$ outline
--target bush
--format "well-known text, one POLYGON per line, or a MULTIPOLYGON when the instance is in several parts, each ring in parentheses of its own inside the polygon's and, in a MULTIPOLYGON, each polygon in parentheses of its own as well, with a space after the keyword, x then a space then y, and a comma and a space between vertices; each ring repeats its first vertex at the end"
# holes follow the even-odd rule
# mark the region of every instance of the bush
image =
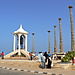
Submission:
POLYGON ((74 56, 75 58, 75 51, 68 51, 70 52, 66 53, 65 57, 63 57, 61 61, 64 62, 70 62, 70 61, 74 56))

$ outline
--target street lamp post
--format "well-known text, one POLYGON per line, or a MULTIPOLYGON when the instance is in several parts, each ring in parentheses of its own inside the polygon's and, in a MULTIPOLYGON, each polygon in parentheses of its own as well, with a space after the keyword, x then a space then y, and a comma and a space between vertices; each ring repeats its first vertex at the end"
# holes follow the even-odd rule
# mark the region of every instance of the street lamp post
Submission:
POLYGON ((50 31, 48 31, 48 53, 51 53, 50 44, 50 31))
POLYGON ((34 43, 35 38, 34 37, 35 33, 32 33, 32 52, 34 52, 35 48, 35 41, 34 43))
POLYGON ((73 20, 72 9, 74 7, 70 6, 68 7, 69 9, 70 14, 70 18, 71 30, 71 50, 74 51, 75 51, 75 46, 74 33, 74 24, 73 20))
POLYGON ((63 19, 59 18, 58 21, 59 19, 59 26, 60 38, 60 53, 63 53, 64 52, 63 48, 63 44, 62 35, 62 25, 61 20, 63 19))
POLYGON ((54 53, 57 53, 57 46, 56 35, 56 26, 54 26, 54 53))

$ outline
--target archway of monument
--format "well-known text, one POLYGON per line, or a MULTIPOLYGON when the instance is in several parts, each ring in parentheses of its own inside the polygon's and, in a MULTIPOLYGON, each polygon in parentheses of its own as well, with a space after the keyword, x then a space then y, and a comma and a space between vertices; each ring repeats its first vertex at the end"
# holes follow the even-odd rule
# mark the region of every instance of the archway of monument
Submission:
MULTIPOLYGON (((20 47, 21 49, 25 49, 25 35, 23 33, 20 37, 20 47)), ((19 39, 18 34, 17 36, 17 49, 19 49, 18 45, 19 39)))

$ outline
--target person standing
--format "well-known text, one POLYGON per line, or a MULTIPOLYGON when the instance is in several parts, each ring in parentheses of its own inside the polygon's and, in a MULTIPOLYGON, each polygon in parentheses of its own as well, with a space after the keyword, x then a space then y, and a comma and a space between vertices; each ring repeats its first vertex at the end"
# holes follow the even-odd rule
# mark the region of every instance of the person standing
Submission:
POLYGON ((39 52, 38 57, 38 61, 41 62, 41 58, 42 52, 39 52))
POLYGON ((48 63, 47 64, 47 68, 50 68, 51 70, 51 63, 52 65, 51 57, 48 57, 47 61, 48 63))
POLYGON ((4 52, 1 53, 2 59, 4 59, 4 52))
POLYGON ((39 60, 40 63, 41 61, 41 66, 40 66, 43 70, 45 67, 45 55, 44 57, 42 52, 39 52, 38 56, 39 60))
POLYGON ((45 62, 47 62, 48 56, 47 52, 44 53, 45 58, 45 62))
POLYGON ((43 70, 45 67, 45 56, 42 55, 41 60, 42 66, 41 64, 43 70))
POLYGON ((32 60, 32 53, 29 53, 30 57, 30 60, 32 60))

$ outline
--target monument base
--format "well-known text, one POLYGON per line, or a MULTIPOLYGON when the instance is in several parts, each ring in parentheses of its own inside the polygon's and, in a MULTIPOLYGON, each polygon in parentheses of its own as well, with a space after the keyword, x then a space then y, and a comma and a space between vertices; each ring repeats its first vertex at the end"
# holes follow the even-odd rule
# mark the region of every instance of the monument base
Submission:
POLYGON ((19 50, 16 50, 4 56, 5 59, 29 59, 30 58, 29 53, 29 52, 22 49, 21 48, 20 53, 22 55, 18 55, 19 50))

